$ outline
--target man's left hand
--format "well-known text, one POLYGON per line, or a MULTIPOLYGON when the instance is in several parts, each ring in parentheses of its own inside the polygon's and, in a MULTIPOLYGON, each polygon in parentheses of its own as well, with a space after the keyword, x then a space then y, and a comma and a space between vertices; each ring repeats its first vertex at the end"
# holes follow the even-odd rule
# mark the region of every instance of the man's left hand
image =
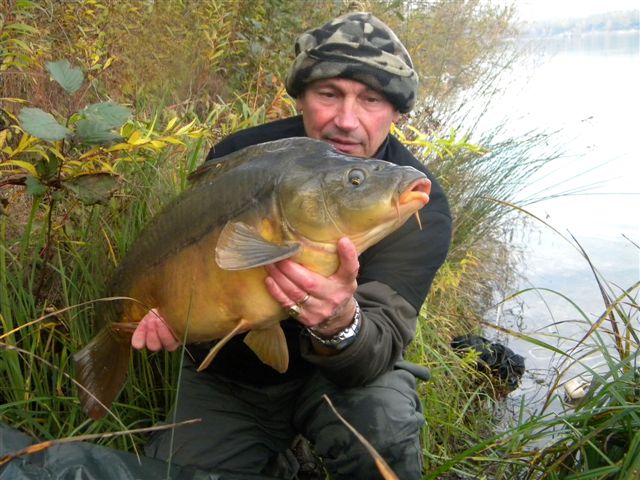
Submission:
POLYGON ((353 296, 357 286, 356 280, 359 268, 358 255, 354 244, 348 237, 344 237, 337 243, 337 251, 340 263, 338 268, 333 275, 326 277, 316 273, 291 260, 284 260, 266 267, 269 274, 265 281, 267 288, 272 296, 286 309, 297 304, 300 308, 300 314, 296 317, 299 322, 308 327, 314 327, 324 336, 330 337, 351 324, 355 311, 355 300, 353 296))

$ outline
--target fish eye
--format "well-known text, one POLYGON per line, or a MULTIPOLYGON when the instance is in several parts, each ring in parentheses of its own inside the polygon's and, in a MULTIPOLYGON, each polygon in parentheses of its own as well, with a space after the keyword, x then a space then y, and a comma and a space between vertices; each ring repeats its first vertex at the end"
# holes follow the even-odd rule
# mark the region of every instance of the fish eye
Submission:
POLYGON ((357 186, 361 185, 364 182, 365 178, 365 174, 362 170, 358 169, 354 169, 349 172, 348 180, 352 185, 357 186))

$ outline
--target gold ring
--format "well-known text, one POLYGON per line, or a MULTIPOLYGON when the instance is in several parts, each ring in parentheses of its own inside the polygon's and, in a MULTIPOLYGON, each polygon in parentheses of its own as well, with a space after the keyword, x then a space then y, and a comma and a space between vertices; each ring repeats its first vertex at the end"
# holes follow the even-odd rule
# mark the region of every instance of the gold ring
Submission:
POLYGON ((293 304, 295 305, 290 306, 287 311, 288 315, 293 318, 298 318, 301 312, 301 306, 297 304, 293 304))
POLYGON ((310 297, 310 295, 311 294, 307 293, 306 294, 300 301, 296 302, 296 305, 301 306, 306 302, 307 302, 310 297))

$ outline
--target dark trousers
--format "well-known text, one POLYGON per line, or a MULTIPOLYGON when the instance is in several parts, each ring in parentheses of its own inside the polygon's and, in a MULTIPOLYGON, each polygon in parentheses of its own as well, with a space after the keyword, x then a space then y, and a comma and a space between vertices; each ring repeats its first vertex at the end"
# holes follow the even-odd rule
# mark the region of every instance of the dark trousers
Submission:
POLYGON ((233 381, 221 376, 197 372, 190 362, 183 369, 177 404, 168 422, 202 418, 201 422, 190 426, 158 432, 147 447, 147 455, 175 463, 218 473, 222 479, 273 478, 265 474, 276 456, 292 459, 290 472, 279 478, 295 478, 296 466, 292 455, 286 453, 296 434, 302 434, 310 441, 333 479, 370 479, 381 478, 371 456, 356 438, 340 421, 322 398, 324 393, 329 397, 338 412, 374 446, 400 478, 408 480, 421 478, 421 451, 419 437, 424 421, 413 375, 400 368, 387 373, 365 386, 354 388, 341 388, 317 373, 309 378, 272 386, 258 387, 233 381))

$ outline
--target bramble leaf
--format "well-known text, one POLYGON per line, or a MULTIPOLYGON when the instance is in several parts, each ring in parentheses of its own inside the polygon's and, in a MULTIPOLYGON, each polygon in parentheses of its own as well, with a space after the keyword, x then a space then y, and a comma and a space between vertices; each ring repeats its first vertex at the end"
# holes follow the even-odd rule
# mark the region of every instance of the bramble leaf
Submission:
POLYGON ((81 202, 87 205, 102 204, 106 204, 118 187, 119 176, 103 172, 98 173, 86 174, 74 177, 64 182, 64 186, 75 194, 81 202))
POLYGON ((64 59, 56 62, 46 62, 46 70, 51 74, 52 78, 65 90, 70 93, 76 92, 80 87, 84 79, 84 75, 82 71, 79 67, 73 67, 68 60, 64 59))
POLYGON ((79 113, 88 119, 92 119, 101 122, 110 129, 113 128, 119 128, 128 120, 131 115, 131 111, 127 108, 114 102, 102 102, 100 103, 92 104, 87 106, 79 113))
POLYGON ((25 181, 26 188, 26 192, 33 196, 42 196, 46 191, 46 187, 36 178, 32 176, 28 176, 25 181))
POLYGON ((37 108, 25 107, 20 112, 19 119, 23 129, 31 135, 49 141, 55 141, 62 140, 71 134, 70 130, 58 123, 52 115, 37 108))
POLYGON ((118 134, 111 132, 112 127, 108 124, 94 119, 86 118, 77 122, 76 127, 76 133, 79 141, 86 144, 104 144, 121 138, 118 134))
POLYGON ((58 158, 54 156, 49 157, 51 158, 46 158, 38 160, 35 165, 38 177, 41 181, 48 181, 54 179, 58 175, 58 171, 60 167, 60 162, 58 158))

